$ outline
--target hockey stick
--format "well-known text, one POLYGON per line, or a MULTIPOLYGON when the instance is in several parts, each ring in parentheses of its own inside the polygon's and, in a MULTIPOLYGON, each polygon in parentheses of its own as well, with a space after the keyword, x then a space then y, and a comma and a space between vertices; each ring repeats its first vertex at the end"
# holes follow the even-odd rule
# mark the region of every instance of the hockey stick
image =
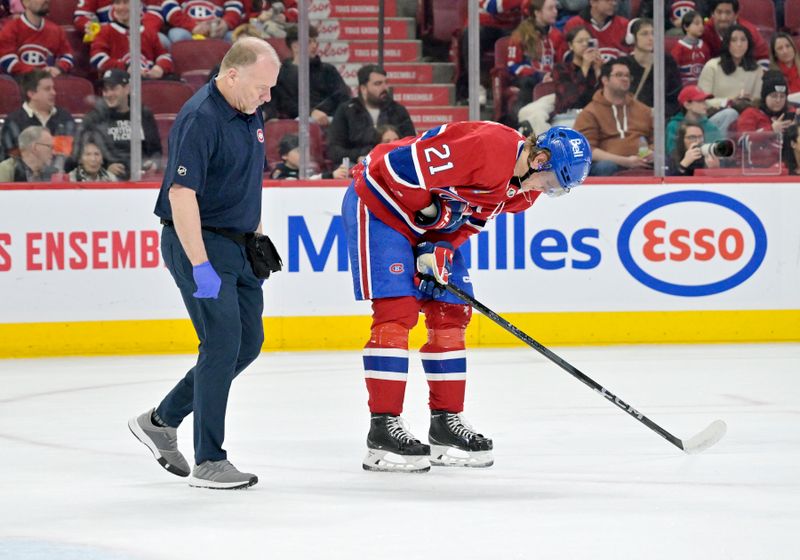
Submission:
POLYGON ((450 293, 455 295, 541 354, 592 389, 600 394, 619 408, 680 449, 689 454, 694 454, 702 452, 715 444, 725 435, 727 427, 723 420, 716 420, 703 430, 694 436, 686 440, 681 440, 645 416, 630 405, 586 375, 566 361, 459 288, 451 284, 443 285, 450 293))

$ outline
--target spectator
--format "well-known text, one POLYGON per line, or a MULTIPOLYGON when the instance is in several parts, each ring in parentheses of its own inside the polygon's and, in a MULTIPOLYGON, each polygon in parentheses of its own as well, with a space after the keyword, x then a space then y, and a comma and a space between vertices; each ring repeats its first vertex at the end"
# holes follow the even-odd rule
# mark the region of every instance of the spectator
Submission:
MULTIPOLYGON (((87 114, 83 122, 84 131, 92 131, 104 154, 108 155, 108 170, 118 178, 127 180, 130 176, 130 148, 131 130, 129 97, 130 93, 129 74, 121 69, 112 69, 105 72, 102 79, 102 100, 97 107, 87 114)), ((146 106, 142 106, 142 140, 143 170, 153 170, 159 166, 162 150, 157 125, 153 114, 146 106)))
MULTIPOLYGON (((501 38, 510 35, 512 31, 521 21, 526 5, 531 0, 505 0, 501 2, 494 0, 478 0, 479 18, 479 53, 494 52, 494 45, 501 38)), ((456 98, 460 103, 468 99, 469 92, 468 77, 468 51, 469 39, 467 29, 467 23, 465 19, 463 27, 464 31, 460 36, 458 43, 458 70, 456 82, 456 98)), ((485 81, 481 80, 481 103, 486 102, 485 81)))
POLYGON ((592 101, 579 113, 575 122, 575 129, 585 135, 592 149, 592 163, 590 175, 599 176, 612 175, 623 168, 642 169, 653 167, 650 156, 640 152, 640 146, 652 151, 653 127, 652 110, 641 102, 635 100, 629 91, 631 76, 629 67, 624 60, 615 59, 603 65, 600 78, 602 86, 594 95, 592 101))
POLYGON ((589 6, 579 14, 569 19, 564 28, 565 33, 577 26, 585 26, 597 41, 601 56, 605 62, 628 54, 629 49, 625 42, 627 32, 628 18, 616 15, 617 0, 590 0, 589 6))
POLYGON ((284 2, 264 2, 261 0, 252 0, 251 8, 247 12, 247 20, 252 24, 256 25, 264 37, 285 38, 287 29, 289 23, 296 23, 298 19, 298 12, 296 0, 291 0, 284 2), (259 3, 261 6, 259 10, 259 3))
MULTIPOLYGON (((113 21, 112 13, 113 9, 113 0, 79 0, 74 12, 73 20, 75 28, 91 37, 97 35, 89 27, 91 23, 104 24, 113 21)), ((161 0, 142 0, 143 9, 142 24, 145 28, 157 34, 165 22, 161 13, 161 0)))
POLYGON ((687 122, 683 122, 678 129, 677 142, 667 162, 667 176, 693 176, 696 169, 701 168, 718 168, 720 164, 719 159, 710 154, 704 156, 700 148, 705 142, 703 129, 699 125, 687 122))
POLYGON ((74 64, 73 55, 64 31, 61 27, 45 18, 49 11, 49 0, 23 0, 24 13, 5 24, 0 31, 0 70, 13 75, 20 75, 38 69, 44 69, 54 77, 70 71, 74 64))
MULTIPOLYGON (((282 161, 276 166, 271 175, 271 179, 286 179, 290 180, 299 178, 300 157, 299 140, 297 134, 286 134, 281 139, 279 143, 279 151, 282 161)), ((312 175, 308 178, 312 180, 321 179, 346 179, 349 175, 349 166, 344 162, 334 170, 312 175)))
POLYGON ((737 24, 747 30, 751 38, 750 42, 753 47, 753 54, 757 62, 765 69, 769 66, 769 50, 767 44, 761 36, 756 25, 738 16, 739 6, 739 0, 711 0, 709 5, 711 16, 706 23, 702 39, 708 45, 711 57, 718 57, 726 50, 724 43, 725 32, 733 25, 737 24))
POLYGON ((557 0, 531 0, 530 5, 531 13, 517 27, 512 34, 509 42, 507 54, 507 67, 512 79, 512 85, 518 87, 517 109, 533 101, 533 89, 538 83, 552 81, 552 69, 563 49, 564 40, 562 34, 555 26, 557 15, 557 0))
POLYGON ((731 106, 741 113, 760 93, 763 70, 757 63, 753 55, 753 42, 749 31, 745 28, 734 23, 725 32, 722 51, 719 57, 713 58, 703 67, 697 85, 703 90, 710 93, 715 97, 708 102, 715 108, 731 106))
MULTIPOLYGON (((311 118, 322 126, 327 126, 339 106, 350 98, 350 90, 337 70, 333 65, 322 62, 317 53, 318 45, 318 30, 313 26, 309 26, 309 34, 308 55, 310 60, 309 75, 311 118)), ((298 68, 300 52, 297 26, 292 26, 287 30, 286 43, 294 57, 283 61, 276 86, 272 88, 272 100, 262 106, 265 120, 272 118, 288 118, 293 119, 298 117, 298 68)))
POLYGON ((779 70, 769 70, 763 76, 759 102, 758 106, 752 106, 745 109, 741 114, 736 124, 737 132, 772 132, 783 135, 789 126, 795 123, 795 110, 787 103, 788 85, 784 76, 779 70))
MULTIPOLYGON (((90 52, 90 61, 93 67, 101 74, 110 69, 115 68, 128 72, 130 63, 129 27, 130 15, 130 0, 113 0, 113 18, 111 23, 104 25, 91 43, 90 52)), ((157 32, 143 26, 140 31, 141 73, 143 79, 159 79, 173 72, 173 63, 171 55, 161 44, 157 32)))
POLYGON ((19 157, 10 157, 0 163, 0 183, 11 182, 49 182, 53 171, 51 164, 53 157, 53 137, 46 128, 38 126, 32 126, 23 130, 19 136, 19 157))
POLYGON ((390 97, 385 70, 376 65, 365 65, 358 70, 358 96, 341 105, 334 116, 333 122, 328 132, 329 154, 334 163, 348 157, 352 163, 366 156, 370 150, 380 142, 381 138, 376 127, 387 123, 396 127, 401 137, 416 135, 413 124, 407 110, 390 97))
POLYGON ((169 28, 167 34, 170 42, 174 42, 191 39, 197 35, 209 38, 224 38, 228 41, 232 40, 230 34, 242 21, 244 14, 242 2, 237 0, 206 0, 200 5, 194 0, 164 0, 162 7, 162 14, 169 28))
POLYGON ((76 131, 76 124, 72 116, 67 110, 55 106, 56 97, 55 82, 49 73, 44 70, 36 70, 22 76, 20 83, 23 97, 25 101, 21 108, 7 115, 0 136, 0 159, 14 155, 18 155, 18 139, 22 131, 33 126, 45 127, 56 140, 56 152, 59 156, 57 166, 62 169, 64 160, 71 151, 73 137, 76 131))
POLYGON ((90 137, 81 142, 81 149, 80 156, 77 167, 68 174, 68 180, 71 182, 117 182, 117 177, 108 171, 104 165, 104 159, 100 145, 90 137))
POLYGON ((674 45, 671 53, 679 67, 683 86, 695 85, 705 63, 711 58, 709 49, 702 39, 704 27, 702 15, 698 11, 690 10, 684 14, 680 25, 685 35, 674 45))
POLYGON ((388 143, 393 142, 400 139, 400 134, 397 128, 392 125, 385 124, 377 127, 377 131, 379 135, 380 139, 379 143, 388 143))
POLYGON ((798 133, 800 129, 800 125, 796 123, 788 127, 784 136, 784 140, 782 148, 782 160, 788 171, 789 175, 800 175, 800 142, 798 139, 798 133))
POLYGON ((678 96, 678 100, 684 111, 679 112, 671 118, 666 127, 666 153, 672 153, 675 147, 679 126, 685 122, 698 125, 703 129, 704 135, 708 142, 713 142, 723 139, 726 135, 721 131, 722 127, 726 132, 729 127, 738 117, 738 113, 732 109, 725 109, 716 113, 711 119, 707 116, 708 110, 707 99, 713 97, 693 84, 683 88, 678 96), (732 121, 723 121, 721 127, 716 124, 721 119, 725 119, 727 114, 729 118, 732 114, 732 121))
MULTIPOLYGON (((632 54, 624 59, 628 64, 631 71, 631 84, 630 88, 635 98, 651 108, 654 104, 654 82, 653 62, 654 44, 653 21, 643 18, 631 20, 627 40, 633 47, 632 54)), ((679 110, 677 97, 681 87, 680 73, 675 61, 670 55, 665 53, 664 57, 665 93, 665 114, 668 119, 679 110)))
MULTIPOLYGON (((686 32, 682 28, 682 20, 686 13, 690 11, 696 11, 701 14, 701 29, 703 25, 701 8, 703 4, 702 0, 665 0, 664 4, 665 22, 665 35, 679 37, 683 36, 686 32)), ((639 11, 635 16, 654 20, 654 13, 653 0, 642 0, 640 4, 639 11)))
POLYGON ((589 45, 591 35, 585 26, 575 26, 567 32, 566 41, 569 47, 564 61, 554 65, 553 76, 556 90, 554 94, 543 96, 535 102, 521 109, 518 116, 520 124, 528 123, 532 131, 546 131, 550 124, 572 127, 578 111, 589 103, 598 85, 598 79, 602 65, 599 49, 589 45), (551 121, 550 114, 556 112, 551 121))
POLYGON ((800 103, 800 56, 797 51, 793 38, 790 34, 783 32, 778 32, 773 37, 770 44, 771 63, 770 68, 780 70, 786 79, 789 89, 789 101, 793 103, 800 103))

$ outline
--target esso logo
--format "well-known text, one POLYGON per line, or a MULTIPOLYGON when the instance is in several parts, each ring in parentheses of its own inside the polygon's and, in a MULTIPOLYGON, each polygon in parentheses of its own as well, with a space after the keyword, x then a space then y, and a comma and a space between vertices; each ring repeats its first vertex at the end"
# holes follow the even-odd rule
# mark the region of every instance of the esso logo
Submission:
POLYGON ((644 203, 634 210, 621 225, 617 240, 618 252, 623 265, 636 280, 654 290, 671 295, 690 297, 713 295, 732 289, 745 281, 756 272, 765 257, 767 246, 767 236, 763 225, 755 213, 742 203, 726 195, 703 191, 680 191, 659 196, 644 203))
POLYGON ((19 56, 20 60, 25 64, 36 67, 42 67, 47 65, 48 59, 50 56, 50 51, 36 45, 29 44, 23 46, 19 56))

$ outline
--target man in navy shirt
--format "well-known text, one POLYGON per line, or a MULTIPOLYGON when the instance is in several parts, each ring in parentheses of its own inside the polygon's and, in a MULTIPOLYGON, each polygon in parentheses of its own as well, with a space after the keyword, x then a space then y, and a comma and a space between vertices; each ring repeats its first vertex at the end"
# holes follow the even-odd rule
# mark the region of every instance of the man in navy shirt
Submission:
POLYGON ((198 362, 156 408, 128 421, 131 432, 151 450, 160 464, 171 473, 189 478, 190 486, 222 489, 245 488, 257 483, 257 476, 239 471, 229 462, 222 446, 228 393, 233 379, 258 356, 264 339, 262 319, 263 301, 261 283, 249 265, 241 234, 261 230, 261 189, 265 165, 263 120, 257 107, 270 100, 270 90, 276 83, 280 62, 272 47, 262 39, 248 38, 236 42, 224 56, 218 76, 197 92, 180 111, 169 135, 169 157, 155 210, 164 225, 161 244, 163 258, 179 289, 200 341, 198 362), (194 414, 195 467, 191 471, 187 462, 177 448, 177 426, 190 412, 194 414))

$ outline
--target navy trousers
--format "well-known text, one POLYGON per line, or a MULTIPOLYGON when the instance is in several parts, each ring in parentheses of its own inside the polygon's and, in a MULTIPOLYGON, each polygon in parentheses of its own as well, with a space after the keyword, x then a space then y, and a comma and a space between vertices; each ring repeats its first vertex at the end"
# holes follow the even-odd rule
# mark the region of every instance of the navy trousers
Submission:
POLYGON ((183 249, 174 228, 166 225, 162 230, 161 247, 163 258, 179 289, 200 342, 197 362, 162 401, 156 410, 159 417, 170 426, 177 427, 189 413, 194 413, 194 432, 195 464, 226 459, 226 453, 222 446, 224 438, 227 401, 232 380, 259 355, 264 339, 262 318, 263 298, 261 283, 252 270, 243 246, 224 236, 203 230, 203 237, 209 260, 223 281, 218 299, 198 299, 192 296, 196 289, 192 274, 192 266, 183 249))

